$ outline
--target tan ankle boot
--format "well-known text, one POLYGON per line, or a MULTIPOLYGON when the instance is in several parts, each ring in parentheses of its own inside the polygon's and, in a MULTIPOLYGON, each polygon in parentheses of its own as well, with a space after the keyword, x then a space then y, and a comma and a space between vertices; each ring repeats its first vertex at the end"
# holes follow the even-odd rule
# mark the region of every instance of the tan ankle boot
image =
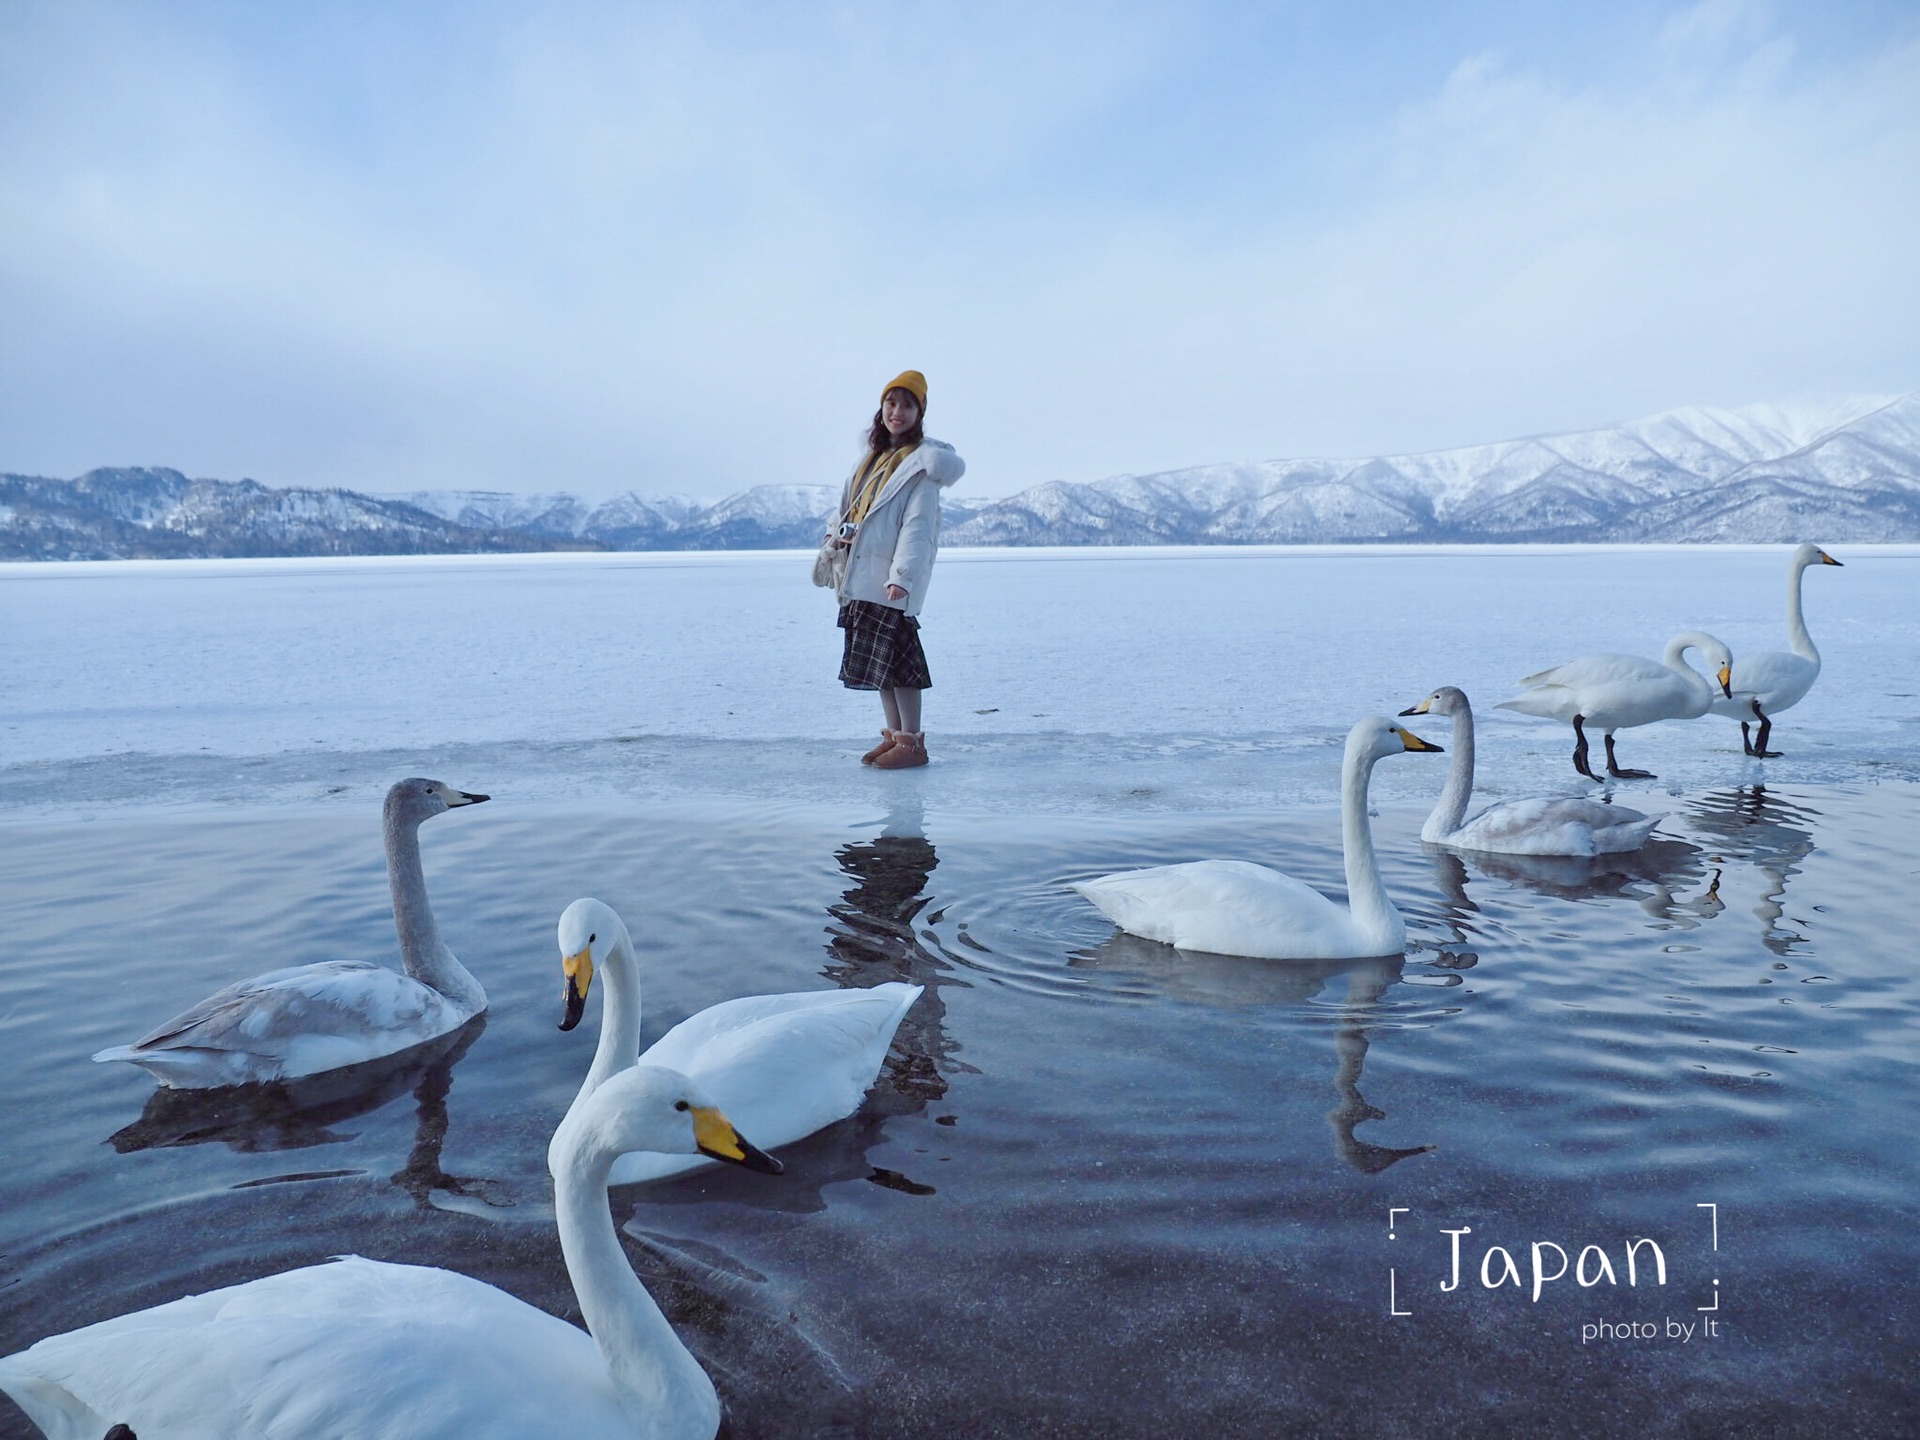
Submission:
POLYGON ((879 757, 894 745, 897 732, 883 727, 880 733, 882 737, 880 744, 874 747, 861 756, 861 763, 865 765, 875 764, 879 757))
POLYGON ((892 747, 884 751, 873 761, 875 768, 892 769, 912 768, 926 765, 928 761, 924 732, 895 732, 892 747))

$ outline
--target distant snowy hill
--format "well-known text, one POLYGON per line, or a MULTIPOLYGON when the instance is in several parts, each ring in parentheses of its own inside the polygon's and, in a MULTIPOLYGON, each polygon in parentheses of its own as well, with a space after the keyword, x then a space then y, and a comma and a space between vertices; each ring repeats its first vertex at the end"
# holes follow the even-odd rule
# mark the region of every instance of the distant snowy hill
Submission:
MULTIPOLYGON (((1051 482, 998 501, 947 492, 944 543, 955 545, 1234 544, 1332 542, 1730 542, 1920 540, 1920 394, 1791 406, 1757 405, 1726 411, 1688 408, 1606 428, 1409 456, 1223 464, 1085 483, 1051 482)), ((838 493, 827 485, 761 485, 712 504, 628 493, 594 505, 570 493, 437 491, 375 497, 342 490, 272 490, 250 481, 189 480, 171 469, 96 470, 71 482, 0 474, 0 559, 107 558, 121 556, 347 554, 559 549, 724 549, 812 547, 838 493)))
POLYGON ((580 547, 513 530, 457 524, 404 503, 341 490, 271 489, 252 481, 191 480, 170 468, 98 469, 71 481, 0 473, 0 560, 216 557, 515 551, 580 547))
POLYGON ((1002 545, 1387 541, 1681 541, 1888 540, 1920 539, 1920 395, 1863 398, 1821 407, 1754 406, 1732 411, 1685 409, 1609 428, 1410 456, 1227 464, 1078 484, 1055 482, 976 508, 942 537, 950 544, 1002 545))

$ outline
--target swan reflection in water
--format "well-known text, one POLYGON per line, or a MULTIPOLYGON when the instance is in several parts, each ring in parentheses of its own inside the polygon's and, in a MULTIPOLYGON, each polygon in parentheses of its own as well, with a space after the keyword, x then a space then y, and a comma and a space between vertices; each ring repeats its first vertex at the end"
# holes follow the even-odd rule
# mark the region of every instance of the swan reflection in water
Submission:
POLYGON ((140 1117, 108 1138, 118 1153, 219 1142, 240 1153, 263 1153, 347 1142, 357 1136, 334 1128, 343 1122, 372 1113, 410 1091, 418 1102, 418 1124, 408 1162, 390 1178, 423 1208, 430 1208, 435 1190, 500 1206, 512 1202, 495 1197, 493 1181, 448 1175, 440 1164, 449 1119, 447 1102, 453 1070, 486 1027, 484 1013, 450 1034, 391 1057, 291 1081, 251 1084, 213 1089, 157 1089, 150 1094, 140 1117))
POLYGON ((1761 922, 1763 946, 1783 958, 1805 943, 1807 936, 1778 924, 1784 915, 1783 900, 1789 878, 1800 873, 1801 863, 1817 848, 1812 829, 1821 812, 1790 802, 1758 784, 1705 795, 1693 804, 1690 817, 1695 831, 1716 841, 1723 857, 1751 862, 1766 878, 1767 886, 1753 912, 1761 922))
POLYGON ((1435 846, 1425 847, 1432 863, 1440 901, 1439 924, 1451 933, 1451 944, 1471 944, 1481 934, 1480 907, 1468 894, 1475 874, 1555 898, 1576 900, 1618 897, 1633 899, 1661 929, 1692 929, 1725 909, 1719 894, 1721 874, 1698 846, 1684 841, 1656 838, 1637 851, 1593 857, 1551 857, 1451 851, 1435 846))
POLYGON ((1400 981, 1406 958, 1401 955, 1361 959, 1300 961, 1267 960, 1183 950, 1117 930, 1097 947, 1069 955, 1069 968, 1140 977, 1164 996, 1220 1007, 1305 1006, 1321 995, 1337 977, 1346 976, 1346 994, 1334 1031, 1336 1058, 1334 1085, 1338 1100, 1326 1119, 1333 1130, 1335 1155, 1358 1171, 1375 1175, 1403 1159, 1433 1150, 1436 1146, 1386 1147, 1356 1137, 1357 1125, 1388 1117, 1361 1094, 1359 1085, 1370 1042, 1368 1023, 1389 987, 1400 981))

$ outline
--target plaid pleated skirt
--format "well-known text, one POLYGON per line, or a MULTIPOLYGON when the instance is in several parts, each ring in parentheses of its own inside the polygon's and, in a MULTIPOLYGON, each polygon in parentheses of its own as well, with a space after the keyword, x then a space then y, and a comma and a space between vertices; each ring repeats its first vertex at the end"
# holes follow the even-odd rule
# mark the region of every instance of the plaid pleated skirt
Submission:
POLYGON ((845 687, 862 690, 931 688, 932 682, 918 632, 918 621, 900 610, 868 601, 854 600, 841 603, 837 623, 844 631, 844 652, 839 677, 845 687))

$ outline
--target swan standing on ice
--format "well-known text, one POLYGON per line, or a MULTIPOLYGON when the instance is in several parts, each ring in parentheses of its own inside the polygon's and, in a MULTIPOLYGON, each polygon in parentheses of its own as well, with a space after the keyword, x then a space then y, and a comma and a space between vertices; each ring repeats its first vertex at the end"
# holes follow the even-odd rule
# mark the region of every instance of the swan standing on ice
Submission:
POLYGON ((1471 706, 1462 690, 1447 685, 1401 713, 1402 717, 1428 713, 1452 717, 1452 757, 1445 787, 1421 834, 1422 841, 1458 849, 1511 854, 1585 857, 1634 851, 1641 848, 1659 821, 1637 811, 1586 798, 1537 796, 1498 802, 1463 820, 1474 787, 1475 735, 1471 706))
MULTIPOLYGON (((896 981, 871 987, 752 996, 726 1001, 698 1012, 670 1030, 641 1054, 641 977, 630 934, 615 910, 598 900, 583 898, 569 905, 559 920, 557 936, 565 979, 565 1012, 560 1028, 569 1031, 579 1023, 595 973, 604 974, 606 995, 601 1033, 592 1066, 549 1150, 549 1165, 557 1176, 571 1128, 599 1089, 621 1072, 640 1066, 665 1066, 692 1077, 770 1150, 798 1140, 855 1112, 875 1081, 897 1027, 924 987, 896 981)), ((613 1168, 612 1184, 633 1184, 677 1174, 707 1163, 698 1155, 648 1153, 625 1155, 613 1168)))
POLYGON ((1443 748, 1423 740, 1382 716, 1358 721, 1347 737, 1342 776, 1343 847, 1349 906, 1340 906, 1289 875, 1250 862, 1210 860, 1121 872, 1075 883, 1074 888, 1124 931, 1182 949, 1256 958, 1291 959, 1353 959, 1399 954, 1405 950, 1405 925, 1382 885, 1367 818, 1367 792, 1373 765, 1384 757, 1410 751, 1439 753, 1443 748))
POLYGON ((1783 753, 1766 749, 1774 715, 1793 706, 1808 693, 1819 676, 1822 660, 1806 628, 1802 608, 1802 578, 1807 568, 1815 565, 1838 566, 1842 565, 1815 544, 1800 544, 1790 556, 1785 623, 1792 652, 1770 651, 1743 656, 1733 664, 1730 683, 1731 695, 1714 699, 1711 712, 1740 720, 1745 753, 1759 758, 1777 758, 1783 753), (1750 722, 1758 720, 1758 738, 1749 736, 1750 722))
POLYGON ((444 1269, 344 1257, 172 1302, 48 1338, 0 1361, 0 1385, 53 1440, 95 1440, 122 1425, 144 1440, 181 1436, 353 1437, 357 1440, 466 1440, 473 1436, 565 1435, 571 1440, 712 1440, 721 1419, 717 1392, 631 1269, 612 1222, 606 1186, 616 1158, 639 1150, 704 1155, 773 1174, 782 1167, 743 1139, 706 1093, 683 1075, 650 1066, 617 1076, 573 1117, 555 1166, 556 1218, 565 1261, 589 1334, 492 1286, 444 1269))
POLYGON ((1720 694, 1730 695, 1731 653, 1722 642, 1703 632, 1684 632, 1669 641, 1661 662, 1620 654, 1601 654, 1584 657, 1526 677, 1520 683, 1528 688, 1522 695, 1499 703, 1498 707, 1571 723, 1575 732, 1574 766, 1585 777, 1598 781, 1589 764, 1585 722, 1603 727, 1609 776, 1621 779, 1656 779, 1651 771, 1619 769, 1615 752, 1614 732, 1664 720, 1697 718, 1707 712, 1714 698, 1714 685, 1683 661, 1685 651, 1697 648, 1715 667, 1720 694))
POLYGON ((404 974, 363 960, 330 961, 272 971, 221 989, 131 1045, 111 1047, 93 1055, 95 1061, 127 1061, 148 1070, 164 1087, 202 1088, 287 1080, 380 1059, 449 1034, 487 1009, 486 992, 441 940, 426 893, 417 832, 425 819, 490 798, 455 790, 436 780, 409 778, 391 786, 384 803, 384 842, 404 974))

